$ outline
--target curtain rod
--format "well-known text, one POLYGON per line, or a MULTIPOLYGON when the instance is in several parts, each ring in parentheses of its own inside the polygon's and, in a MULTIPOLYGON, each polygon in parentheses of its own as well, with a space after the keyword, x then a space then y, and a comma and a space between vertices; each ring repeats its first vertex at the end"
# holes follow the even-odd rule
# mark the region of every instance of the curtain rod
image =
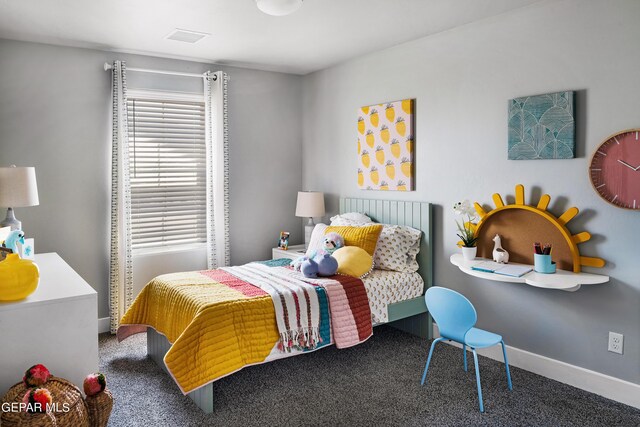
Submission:
MULTIPOLYGON (((193 77, 200 78, 205 77, 206 73, 199 74, 191 73, 178 72, 158 70, 138 68, 131 68, 127 67, 127 71, 141 72, 158 74, 169 75, 173 75, 187 77, 193 77)), ((107 71, 113 68, 111 64, 104 62, 104 70, 107 71)), ((214 74, 214 81, 216 77, 214 74)))

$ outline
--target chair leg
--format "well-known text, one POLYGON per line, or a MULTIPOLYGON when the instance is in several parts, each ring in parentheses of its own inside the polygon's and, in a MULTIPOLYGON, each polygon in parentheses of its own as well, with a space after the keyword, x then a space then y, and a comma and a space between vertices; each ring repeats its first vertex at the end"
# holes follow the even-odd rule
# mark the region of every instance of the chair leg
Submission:
POLYGON ((463 348, 462 346, 463 352, 464 370, 466 372, 468 371, 467 364, 467 357, 466 348, 466 344, 463 343, 463 348))
POLYGON ((480 374, 478 362, 478 358, 477 354, 476 349, 472 347, 472 348, 474 359, 476 378, 478 395, 480 412, 484 412, 482 393, 481 386, 480 374))
POLYGON ((508 385, 509 390, 512 390, 512 383, 510 373, 509 365, 506 352, 505 345, 504 341, 501 341, 501 343, 503 354, 506 372, 507 375, 508 385))
POLYGON ((421 385, 424 385, 426 378, 426 377, 430 362, 436 343, 445 339, 441 337, 434 340, 430 348, 430 349, 427 361, 425 367, 421 382, 421 385))

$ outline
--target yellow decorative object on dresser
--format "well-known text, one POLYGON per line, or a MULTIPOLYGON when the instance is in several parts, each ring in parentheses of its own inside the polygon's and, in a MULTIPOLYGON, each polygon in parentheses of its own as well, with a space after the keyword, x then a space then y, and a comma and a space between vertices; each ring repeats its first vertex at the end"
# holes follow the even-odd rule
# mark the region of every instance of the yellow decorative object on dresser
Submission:
POLYGON ((19 254, 9 254, 5 260, 0 263, 0 301, 17 301, 25 298, 35 291, 39 282, 39 270, 36 264, 30 260, 20 259, 19 254))

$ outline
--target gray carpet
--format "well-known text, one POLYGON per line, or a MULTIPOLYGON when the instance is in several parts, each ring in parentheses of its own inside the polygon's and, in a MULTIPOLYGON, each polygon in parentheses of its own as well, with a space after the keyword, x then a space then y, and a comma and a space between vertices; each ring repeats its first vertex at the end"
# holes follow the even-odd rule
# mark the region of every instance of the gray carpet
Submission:
POLYGON ((429 342, 385 326, 374 328, 374 336, 362 345, 350 349, 338 350, 332 347, 306 355, 250 367, 214 383, 215 409, 214 414, 203 414, 187 397, 183 396, 171 378, 146 356, 146 338, 142 333, 119 343, 109 334, 100 335, 100 367, 116 399, 109 426, 258 426, 344 425, 355 426, 418 426, 422 425, 455 426, 483 425, 498 426, 640 426, 640 411, 612 401, 516 368, 511 368, 514 391, 508 392, 502 364, 486 358, 480 360, 485 409, 484 415, 478 409, 472 358, 467 373, 462 368, 461 350, 445 344, 439 344, 434 353, 426 387, 420 387, 420 380, 429 342))

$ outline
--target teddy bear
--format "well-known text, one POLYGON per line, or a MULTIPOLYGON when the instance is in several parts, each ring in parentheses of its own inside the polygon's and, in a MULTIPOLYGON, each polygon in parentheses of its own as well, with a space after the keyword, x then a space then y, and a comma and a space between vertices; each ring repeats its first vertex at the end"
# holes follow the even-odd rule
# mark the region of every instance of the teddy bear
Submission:
POLYGON ((296 260, 293 264, 294 268, 301 271, 305 277, 331 276, 337 272, 338 264, 336 259, 331 256, 334 251, 344 246, 344 239, 337 233, 332 232, 325 235, 321 249, 317 251, 312 251, 308 256, 304 256, 296 260))
POLYGON ((326 252, 321 258, 317 256, 313 259, 307 259, 302 262, 301 267, 301 271, 304 276, 308 278, 314 278, 320 276, 332 276, 337 272, 338 266, 337 260, 326 252))

